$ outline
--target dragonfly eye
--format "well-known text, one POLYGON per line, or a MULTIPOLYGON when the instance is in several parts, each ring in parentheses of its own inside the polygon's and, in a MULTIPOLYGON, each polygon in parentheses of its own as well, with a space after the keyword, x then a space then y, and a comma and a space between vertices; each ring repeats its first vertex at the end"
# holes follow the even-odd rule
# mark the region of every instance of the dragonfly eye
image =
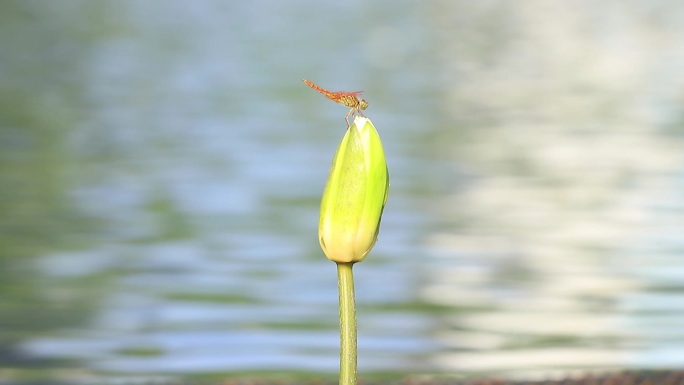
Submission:
POLYGON ((365 110, 368 106, 368 104, 366 100, 364 99, 360 99, 359 103, 359 107, 361 110, 365 110))

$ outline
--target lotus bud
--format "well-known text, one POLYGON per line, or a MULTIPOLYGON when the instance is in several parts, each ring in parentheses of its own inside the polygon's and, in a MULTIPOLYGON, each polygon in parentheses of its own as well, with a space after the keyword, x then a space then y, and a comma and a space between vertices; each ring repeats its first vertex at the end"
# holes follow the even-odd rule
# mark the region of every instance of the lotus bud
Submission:
POLYGON ((381 141, 377 131, 369 119, 357 116, 345 134, 334 156, 322 199, 319 226, 319 238, 320 244, 328 259, 338 263, 352 263, 362 261, 370 251, 377 239, 381 218, 388 193, 389 179, 387 165, 381 141))

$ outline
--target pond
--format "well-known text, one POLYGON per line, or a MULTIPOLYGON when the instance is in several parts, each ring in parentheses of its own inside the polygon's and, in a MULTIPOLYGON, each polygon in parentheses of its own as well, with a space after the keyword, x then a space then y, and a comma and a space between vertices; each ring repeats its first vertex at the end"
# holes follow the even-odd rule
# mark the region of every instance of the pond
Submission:
POLYGON ((0 195, 0 366, 20 370, 67 368, 120 375, 229 373, 265 371, 335 373, 338 365, 337 293, 335 266, 323 256, 317 241, 318 204, 332 155, 343 134, 345 110, 302 84, 304 77, 332 90, 363 91, 370 104, 367 112, 382 136, 390 170, 391 188, 378 243, 368 258, 355 267, 359 331, 359 370, 363 372, 541 375, 591 369, 684 367, 684 113, 684 7, 675 2, 630 3, 466 2, 325 2, 197 1, 3 2, 0 6, 0 195))

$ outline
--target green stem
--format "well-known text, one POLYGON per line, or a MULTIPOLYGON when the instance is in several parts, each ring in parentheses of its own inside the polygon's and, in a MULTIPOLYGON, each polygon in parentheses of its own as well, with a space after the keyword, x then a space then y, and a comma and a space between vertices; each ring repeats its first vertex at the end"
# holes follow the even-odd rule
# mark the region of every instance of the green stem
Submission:
POLYGON ((352 268, 353 262, 349 263, 337 263, 339 295, 340 317, 340 385, 357 385, 357 332, 354 287, 352 268))

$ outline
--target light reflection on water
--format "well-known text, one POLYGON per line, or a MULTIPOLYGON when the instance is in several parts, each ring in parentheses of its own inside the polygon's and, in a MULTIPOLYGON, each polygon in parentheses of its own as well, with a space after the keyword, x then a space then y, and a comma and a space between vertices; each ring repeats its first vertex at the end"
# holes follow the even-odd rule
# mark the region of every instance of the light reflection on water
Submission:
MULTIPOLYGON (((672 32, 645 24, 642 14, 611 6, 577 13, 562 5, 544 5, 543 10, 528 5, 507 8, 514 16, 481 5, 472 7, 476 16, 502 22, 504 32, 489 51, 467 63, 455 61, 446 64, 454 78, 449 101, 460 102, 450 118, 455 121, 470 119, 466 143, 457 145, 452 159, 467 164, 463 176, 472 180, 439 200, 441 228, 426 238, 435 262, 427 268, 432 279, 421 290, 424 300, 462 310, 447 315, 438 333, 442 352, 433 355, 435 364, 447 370, 472 371, 563 372, 573 368, 680 367, 684 364, 684 314, 679 304, 682 291, 683 214, 681 197, 683 158, 681 135, 663 135, 666 111, 682 109, 681 99, 672 98, 684 85, 679 69, 684 52, 672 49, 672 32), (487 114, 481 117, 465 115, 464 103, 487 114), (669 282, 651 274, 654 270, 670 270, 672 278, 669 282), (530 22, 524 26, 510 20, 515 17, 530 22), (660 81, 672 81, 671 87, 661 87, 660 81)), ((449 40, 446 51, 467 54, 479 35, 449 40)), ((444 20, 441 26, 458 36, 463 26, 444 20)), ((683 15, 679 9, 668 15, 651 15, 666 23, 683 15)))
MULTIPOLYGON (((684 50, 675 44, 684 24, 673 21, 684 9, 648 11, 660 23, 648 24, 637 8, 621 7, 619 18, 603 23, 614 7, 588 3, 574 11, 559 5, 537 9, 506 3, 471 5, 468 1, 426 5, 394 4, 388 14, 383 6, 351 1, 366 14, 387 14, 369 24, 332 6, 293 2, 275 14, 264 12, 260 1, 228 6, 218 2, 184 3, 154 10, 140 2, 108 2, 90 11, 103 17, 111 31, 94 29, 83 53, 79 89, 88 103, 57 106, 78 111, 65 141, 74 149, 62 173, 74 184, 63 187, 79 209, 98 218, 104 225, 74 244, 39 253, 38 265, 51 296, 73 307, 75 291, 91 292, 97 310, 73 323, 49 325, 20 339, 19 351, 30 356, 74 359, 84 367, 125 373, 200 372, 277 369, 334 372, 337 367, 337 296, 334 266, 323 257, 316 240, 318 202, 330 157, 343 132, 320 129, 341 122, 344 111, 299 84, 304 75, 334 89, 361 85, 373 101, 367 113, 381 130, 389 160, 392 189, 378 245, 369 259, 356 268, 361 370, 533 373, 582 368, 684 366, 683 235, 684 148, 681 137, 681 94, 684 50), (372 35, 373 55, 353 44, 364 37, 341 39, 335 26, 353 24, 372 35), (385 52, 377 40, 407 30, 411 36, 385 52), (69 281, 83 279, 77 291, 69 281), (384 53, 398 63, 382 62, 384 53)), ((60 42, 78 32, 69 30, 54 38, 60 42)), ((69 14, 51 22, 70 24, 69 14)))

